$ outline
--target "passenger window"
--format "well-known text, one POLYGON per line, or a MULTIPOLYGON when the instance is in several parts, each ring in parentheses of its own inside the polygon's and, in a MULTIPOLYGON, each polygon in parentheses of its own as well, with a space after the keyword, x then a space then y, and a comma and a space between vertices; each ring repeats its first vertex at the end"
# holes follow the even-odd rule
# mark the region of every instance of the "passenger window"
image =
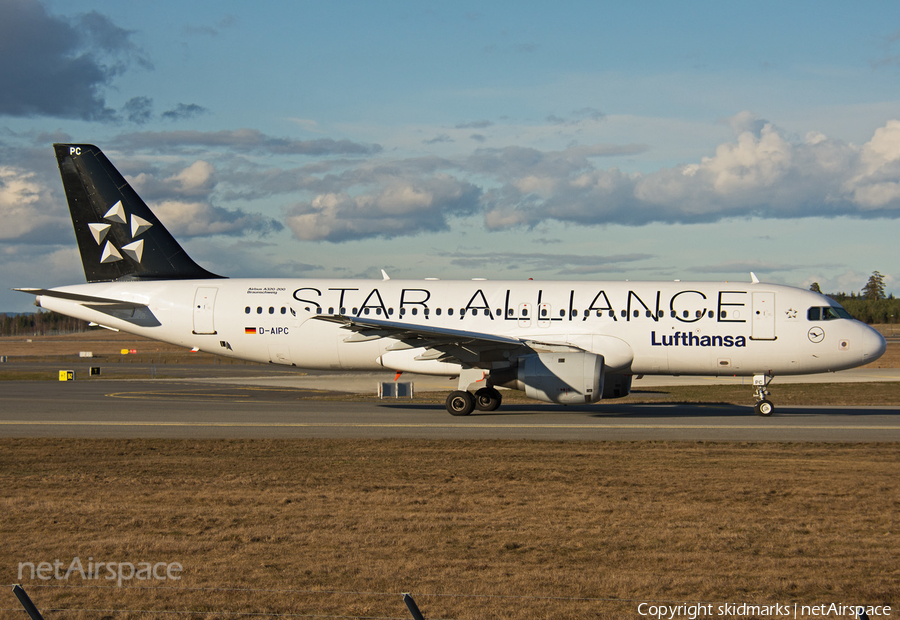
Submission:
POLYGON ((633 313, 634 318, 638 318, 640 315, 640 314, 639 310, 634 310, 633 313))
POLYGON ((286 307, 281 307, 281 314, 284 315, 288 312, 287 311, 286 307))
POLYGON ((245 308, 245 312, 246 314, 250 314, 251 312, 251 306, 250 308, 249 306, 245 308))
POLYGON ((257 307, 257 314, 262 314, 263 312, 263 308, 261 307, 257 307))
POLYGON ((333 307, 329 307, 328 312, 329 315, 333 315, 334 314, 334 310, 333 307))
POLYGON ((451 316, 453 315, 453 308, 448 308, 448 315, 451 316))
POLYGON ((565 317, 565 310, 561 309, 560 310, 560 317, 565 317))
POLYGON ((274 314, 275 312, 275 311, 274 307, 269 307, 269 314, 274 314))
POLYGON ((436 315, 440 316, 442 311, 441 308, 437 308, 436 311, 436 315))
POLYGON ((417 308, 413 308, 411 312, 412 312, 412 315, 417 315, 417 308))

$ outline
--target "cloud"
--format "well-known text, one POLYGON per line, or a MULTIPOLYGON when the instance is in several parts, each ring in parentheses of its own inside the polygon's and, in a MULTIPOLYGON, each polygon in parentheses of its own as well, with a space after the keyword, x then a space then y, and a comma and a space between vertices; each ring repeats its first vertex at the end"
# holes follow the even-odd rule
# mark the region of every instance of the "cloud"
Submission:
POLYGON ((442 254, 450 260, 451 264, 469 269, 482 268, 486 265, 490 265, 494 268, 520 271, 524 268, 533 269, 537 272, 553 271, 558 275, 588 275, 598 273, 605 273, 622 268, 624 264, 655 258, 653 255, 642 253, 622 254, 605 256, 599 255, 588 255, 501 252, 467 253, 460 252, 442 254))
POLYGON ((424 139, 422 143, 430 145, 440 143, 451 143, 455 141, 447 134, 442 134, 430 139, 425 140, 424 139))
POLYGON ((165 120, 170 120, 174 121, 192 118, 209 112, 209 110, 196 104, 186 104, 180 103, 173 109, 162 113, 161 117, 165 120))
POLYGON ((133 63, 147 69, 152 66, 144 53, 131 42, 131 32, 118 27, 107 17, 95 11, 72 18, 49 15, 43 5, 36 0, 6 0, 0 6, 0 113, 11 116, 43 116, 96 121, 111 121, 117 118, 116 112, 107 107, 102 94, 116 76, 124 73, 133 63))
POLYGON ((298 240, 324 240, 336 242, 373 237, 388 238, 449 229, 449 217, 472 214, 477 209, 480 190, 473 185, 445 174, 440 174, 419 180, 395 179, 369 192, 352 196, 346 192, 321 194, 308 202, 299 204, 289 210, 285 221, 298 240))
POLYGON ((681 223, 715 222, 724 218, 797 218, 815 216, 900 217, 900 121, 890 121, 876 132, 868 143, 858 146, 829 139, 814 131, 801 140, 792 140, 772 124, 741 113, 730 122, 738 132, 734 141, 718 145, 715 154, 693 163, 644 174, 627 174, 615 168, 598 168, 590 158, 604 153, 594 147, 577 147, 554 153, 516 147, 476 151, 465 167, 492 174, 500 183, 484 193, 485 218, 489 228, 498 229, 520 225, 531 226, 550 220, 591 225, 614 223, 638 226, 654 222, 681 223))
POLYGON ((382 147, 376 144, 365 144, 344 140, 323 139, 307 140, 297 140, 267 136, 258 130, 246 129, 225 130, 214 132, 204 132, 191 130, 163 132, 143 132, 120 135, 115 141, 115 145, 126 150, 143 149, 158 149, 169 150, 180 147, 226 148, 232 151, 263 153, 282 155, 304 155, 315 156, 338 155, 368 155, 380 152, 382 147))
POLYGON ((596 108, 586 107, 574 111, 573 114, 578 117, 595 121, 606 120, 606 114, 596 108))
POLYGON ((221 31, 233 27, 237 22, 235 15, 228 15, 213 25, 209 25, 193 26, 189 25, 184 27, 183 31, 186 35, 193 36, 198 36, 218 37, 221 31))
POLYGON ((493 125, 494 123, 488 120, 478 120, 480 121, 475 121, 464 123, 459 124, 454 127, 457 129, 484 129, 489 127, 493 125))
POLYGON ((0 166, 0 241, 30 242, 40 244, 51 244, 64 238, 64 231, 68 228, 64 213, 58 209, 47 208, 47 204, 52 202, 48 191, 38 182, 35 174, 7 166, 0 166))
POLYGON ((190 237, 220 235, 240 236, 248 233, 267 234, 283 230, 283 224, 260 214, 247 213, 241 210, 230 210, 214 206, 206 202, 200 201, 168 200, 150 205, 153 211, 175 237, 190 237))
POLYGON ((258 213, 249 213, 241 209, 232 210, 212 205, 211 197, 217 190, 219 176, 214 166, 205 160, 198 160, 185 167, 158 175, 153 172, 144 172, 129 178, 129 182, 138 194, 147 201, 150 207, 175 237, 191 237, 221 235, 239 236, 251 233, 263 235, 281 231, 285 227, 280 222, 258 213))
POLYGON ((152 99, 145 97, 134 97, 125 103, 123 110, 128 121, 137 124, 144 124, 152 119, 152 112, 153 104, 152 99))

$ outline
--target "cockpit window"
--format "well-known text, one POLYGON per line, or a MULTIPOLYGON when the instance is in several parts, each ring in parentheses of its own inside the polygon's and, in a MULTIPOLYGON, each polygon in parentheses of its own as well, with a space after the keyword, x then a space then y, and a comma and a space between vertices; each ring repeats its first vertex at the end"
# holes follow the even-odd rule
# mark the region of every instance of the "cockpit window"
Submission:
POLYGON ((826 321, 840 319, 852 319, 851 315, 842 307, 838 306, 827 306, 825 307, 811 307, 808 311, 808 320, 813 321, 826 321))

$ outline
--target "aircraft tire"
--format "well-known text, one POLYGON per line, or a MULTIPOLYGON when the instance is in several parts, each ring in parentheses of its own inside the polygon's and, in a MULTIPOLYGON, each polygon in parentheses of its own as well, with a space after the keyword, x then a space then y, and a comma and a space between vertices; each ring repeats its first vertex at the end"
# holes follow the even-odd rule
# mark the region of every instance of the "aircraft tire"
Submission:
POLYGON ((774 407, 771 401, 764 399, 756 404, 755 408, 756 414, 760 416, 767 417, 772 415, 774 411, 774 407))
POLYGON ((480 411, 494 411, 500 407, 502 400, 501 394, 495 388, 482 388, 474 393, 475 403, 475 407, 480 411))
POLYGON ((466 391, 452 391, 446 401, 446 408, 449 413, 454 416, 466 416, 470 414, 474 411, 476 403, 475 397, 470 393, 466 391))

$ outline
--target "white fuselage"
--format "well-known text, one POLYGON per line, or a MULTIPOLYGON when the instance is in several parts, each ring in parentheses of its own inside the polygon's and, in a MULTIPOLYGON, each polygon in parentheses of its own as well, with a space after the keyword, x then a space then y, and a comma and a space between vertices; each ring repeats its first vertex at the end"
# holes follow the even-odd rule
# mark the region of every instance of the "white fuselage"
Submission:
POLYGON ((235 358, 321 369, 372 370, 387 368, 427 374, 455 375, 460 365, 422 358, 423 350, 404 346, 394 337, 352 338, 352 332, 335 323, 312 319, 317 316, 344 315, 503 336, 552 345, 568 346, 603 355, 609 371, 632 374, 754 375, 810 374, 856 367, 877 358, 884 350, 884 338, 863 323, 849 318, 810 319, 809 308, 837 306, 829 298, 803 289, 760 283, 700 282, 594 282, 378 280, 213 279, 209 280, 110 282, 68 286, 53 290, 147 305, 147 310, 100 310, 80 302, 44 295, 39 298, 42 307, 133 334, 235 358))

